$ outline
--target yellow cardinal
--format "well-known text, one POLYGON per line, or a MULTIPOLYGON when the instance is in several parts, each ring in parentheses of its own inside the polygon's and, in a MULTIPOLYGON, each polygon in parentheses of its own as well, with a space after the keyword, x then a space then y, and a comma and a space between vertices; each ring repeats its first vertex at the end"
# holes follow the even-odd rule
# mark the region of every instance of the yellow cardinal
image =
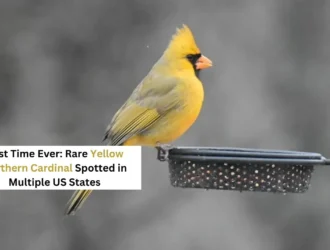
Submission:
MULTIPOLYGON (((213 66, 211 60, 201 54, 190 29, 184 24, 173 36, 166 50, 147 75, 136 88, 128 99, 115 115, 106 130, 105 136, 104 140, 109 140, 109 145, 120 145, 127 146, 131 145, 146 146, 157 146, 173 142, 185 133, 196 120, 201 110, 204 98, 204 92, 202 83, 199 79, 199 71, 213 66)), ((91 194, 92 190, 77 190, 69 200, 65 214, 74 214, 82 205, 87 198, 91 194)))

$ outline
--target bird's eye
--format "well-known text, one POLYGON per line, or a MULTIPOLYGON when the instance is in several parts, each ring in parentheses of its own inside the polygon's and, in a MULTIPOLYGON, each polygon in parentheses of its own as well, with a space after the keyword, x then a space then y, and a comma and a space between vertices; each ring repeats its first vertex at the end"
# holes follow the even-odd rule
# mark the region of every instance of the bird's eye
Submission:
POLYGON ((188 60, 192 61, 194 57, 194 55, 190 54, 186 56, 188 60))

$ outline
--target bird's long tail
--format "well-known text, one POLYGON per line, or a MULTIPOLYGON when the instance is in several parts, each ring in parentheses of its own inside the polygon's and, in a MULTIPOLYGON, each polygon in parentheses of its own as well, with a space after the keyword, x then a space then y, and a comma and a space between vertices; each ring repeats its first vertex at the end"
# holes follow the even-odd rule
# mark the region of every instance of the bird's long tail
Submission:
POLYGON ((78 211, 89 196, 91 194, 92 190, 76 190, 71 197, 67 204, 65 211, 65 215, 73 215, 78 211))
MULTIPOLYGON (((76 212, 80 209, 83 204, 87 199, 89 197, 93 190, 76 190, 71 197, 67 204, 65 211, 65 215, 75 215, 76 212)), ((107 131, 103 140, 104 142, 108 137, 108 131, 107 131)), ((116 145, 111 142, 108 142, 108 145, 110 146, 114 146, 116 145)), ((124 145, 124 143, 120 143, 119 146, 124 145)))

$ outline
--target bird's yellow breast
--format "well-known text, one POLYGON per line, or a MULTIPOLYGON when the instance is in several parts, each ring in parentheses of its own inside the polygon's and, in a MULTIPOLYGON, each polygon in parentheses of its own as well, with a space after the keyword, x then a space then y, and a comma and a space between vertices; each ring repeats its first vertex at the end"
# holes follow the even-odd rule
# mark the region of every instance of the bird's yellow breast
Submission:
POLYGON ((196 120, 200 113, 203 104, 204 98, 204 92, 202 83, 198 79, 194 77, 189 81, 185 80, 181 81, 180 85, 177 89, 178 93, 178 98, 180 98, 183 104, 178 108, 167 113, 163 116, 151 127, 143 133, 139 135, 136 135, 127 140, 123 145, 137 145, 154 146, 158 143, 165 144, 170 143, 182 136, 192 125, 196 120))

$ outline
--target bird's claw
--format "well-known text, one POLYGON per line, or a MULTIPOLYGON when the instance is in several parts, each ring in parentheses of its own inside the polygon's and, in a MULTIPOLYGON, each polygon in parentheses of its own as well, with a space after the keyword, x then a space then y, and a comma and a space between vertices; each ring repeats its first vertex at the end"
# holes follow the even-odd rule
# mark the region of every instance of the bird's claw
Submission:
POLYGON ((157 143, 156 148, 158 151, 158 160, 163 161, 169 160, 168 159, 169 150, 173 148, 173 146, 169 144, 163 144, 157 143))

